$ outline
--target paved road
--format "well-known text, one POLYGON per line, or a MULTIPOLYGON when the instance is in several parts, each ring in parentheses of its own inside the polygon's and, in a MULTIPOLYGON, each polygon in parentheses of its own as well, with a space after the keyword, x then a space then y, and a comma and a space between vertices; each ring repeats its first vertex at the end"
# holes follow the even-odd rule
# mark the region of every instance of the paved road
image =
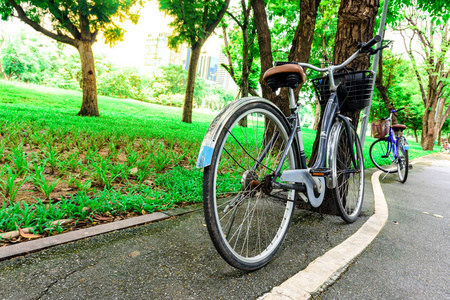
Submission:
POLYGON ((355 223, 350 225, 344 224, 339 217, 323 215, 297 210, 287 238, 280 251, 272 262, 264 268, 252 273, 245 273, 228 266, 219 256, 210 241, 201 211, 168 220, 102 235, 63 245, 21 257, 0 262, 0 299, 175 299, 254 299, 262 295, 303 269, 312 261, 340 243, 359 229, 373 212, 373 200, 369 175, 366 184, 367 194, 363 208, 364 216, 355 223))
POLYGON ((450 155, 433 155, 420 160, 415 164, 405 184, 398 183, 393 175, 381 180, 382 186, 389 208, 389 217, 388 222, 372 244, 347 271, 340 279, 320 295, 316 295, 313 299, 439 299, 450 299, 450 155))

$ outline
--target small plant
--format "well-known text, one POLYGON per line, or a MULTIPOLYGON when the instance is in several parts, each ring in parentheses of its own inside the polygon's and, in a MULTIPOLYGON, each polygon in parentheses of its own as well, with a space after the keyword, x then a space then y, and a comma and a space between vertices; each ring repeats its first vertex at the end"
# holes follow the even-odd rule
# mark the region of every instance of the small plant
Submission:
POLYGON ((144 181, 152 174, 153 168, 150 168, 150 160, 142 160, 138 162, 138 165, 137 180, 140 187, 143 181, 144 181))
POLYGON ((34 162, 35 173, 36 174, 32 176, 32 181, 41 192, 45 195, 45 199, 49 200, 50 199, 50 195, 58 183, 60 179, 58 179, 52 183, 51 183, 45 178, 44 173, 45 163, 41 166, 40 166, 35 163, 34 162))
POLYGON ((139 158, 138 153, 133 150, 131 146, 129 148, 128 146, 127 152, 128 154, 126 156, 128 163, 128 165, 133 167, 135 166, 138 159, 139 158))
POLYGON ((98 151, 98 149, 93 149, 93 148, 89 146, 87 149, 86 158, 86 162, 88 162, 89 163, 94 161, 95 159, 95 157, 98 151))
MULTIPOLYGON (((23 179, 16 182, 16 180, 19 176, 20 174, 15 172, 11 169, 9 165, 5 165, 4 169, 5 167, 7 170, 7 176, 6 180, 0 177, 0 180, 2 189, 2 193, 5 198, 10 200, 10 205, 13 202, 17 195, 18 191, 23 184, 29 179, 28 177, 23 179)), ((2 173, 3 175, 3 171, 2 169, 2 173)))
POLYGON ((68 186, 71 188, 76 188, 77 186, 78 177, 79 176, 70 174, 68 179, 67 182, 68 186))
POLYGON ((74 152, 69 154, 66 160, 66 164, 69 170, 73 172, 76 172, 82 165, 82 160, 78 157, 80 156, 80 152, 78 151, 74 151, 74 152))
POLYGON ((187 152, 183 151, 180 153, 177 152, 175 148, 174 150, 174 143, 171 143, 168 151, 166 151, 168 155, 171 160, 171 163, 174 165, 178 165, 187 154, 187 152))
POLYGON ((16 148, 11 149, 10 160, 14 163, 19 174, 23 174, 23 173, 28 171, 28 161, 27 161, 25 152, 23 152, 22 147, 23 146, 19 146, 16 148))
POLYGON ((119 146, 118 145, 111 141, 108 145, 109 155, 109 159, 113 160, 117 160, 119 155, 121 151, 119 146))
POLYGON ((6 141, 5 140, 1 140, 0 143, 0 162, 3 162, 5 159, 6 141))
POLYGON ((57 149, 56 151, 55 147, 50 147, 49 143, 48 146, 47 144, 48 150, 46 154, 46 159, 51 169, 51 174, 53 174, 59 161, 59 156, 57 153, 57 149))
POLYGON ((171 158, 167 155, 167 151, 163 143, 160 143, 159 149, 158 149, 153 157, 151 157, 152 162, 154 167, 156 171, 160 172, 170 164, 171 160, 171 158))
POLYGON ((61 160, 57 162, 57 166, 60 178, 68 174, 69 164, 70 163, 66 160, 61 160))
POLYGON ((91 190, 92 185, 92 181, 90 180, 88 180, 84 181, 84 182, 80 180, 76 180, 75 183, 79 191, 83 192, 87 192, 91 190))
POLYGON ((119 163, 115 164, 111 164, 110 166, 110 169, 111 173, 117 175, 115 178, 117 179, 117 178, 121 179, 118 181, 122 182, 128 180, 129 177, 131 172, 131 167, 127 165, 117 164, 119 163))

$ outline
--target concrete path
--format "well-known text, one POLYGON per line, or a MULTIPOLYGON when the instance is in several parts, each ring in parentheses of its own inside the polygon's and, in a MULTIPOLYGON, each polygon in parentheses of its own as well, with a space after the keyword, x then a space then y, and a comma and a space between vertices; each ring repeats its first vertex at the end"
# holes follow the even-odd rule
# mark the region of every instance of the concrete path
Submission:
POLYGON ((314 299, 330 300, 343 299, 434 299, 439 300, 450 299, 450 287, 449 283, 450 273, 450 155, 435 154, 415 161, 414 167, 405 184, 398 183, 394 177, 386 177, 382 182, 382 186, 389 208, 389 219, 384 228, 371 245, 333 285, 324 292, 315 295, 314 299))

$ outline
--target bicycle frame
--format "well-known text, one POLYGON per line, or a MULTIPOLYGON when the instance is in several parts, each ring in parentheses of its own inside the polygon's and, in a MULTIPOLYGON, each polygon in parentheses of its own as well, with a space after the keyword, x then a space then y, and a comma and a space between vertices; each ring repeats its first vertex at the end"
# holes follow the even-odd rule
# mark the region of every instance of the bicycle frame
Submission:
POLYGON ((398 152, 397 143, 400 137, 394 138, 394 136, 392 128, 390 128, 390 133, 388 137, 388 149, 386 155, 387 156, 388 156, 392 148, 393 156, 394 154, 394 159, 397 159, 398 157, 398 152))
POLYGON ((399 155, 397 145, 397 143, 400 137, 398 135, 395 139, 394 134, 394 132, 392 128, 392 114, 396 112, 396 110, 392 110, 389 117, 387 120, 389 121, 389 130, 388 143, 387 152, 385 155, 385 157, 389 157, 391 150, 394 156, 394 160, 397 160, 399 155))
MULTIPOLYGON (((272 183, 275 187, 286 190, 291 189, 307 193, 308 198, 312 206, 317 207, 321 205, 325 192, 325 177, 330 178, 330 170, 324 170, 327 174, 323 173, 319 176, 312 176, 309 169, 306 166, 306 160, 298 112, 301 107, 295 100, 294 92, 292 88, 288 88, 288 97, 291 114, 288 118, 292 129, 292 133, 289 137, 288 142, 274 173, 272 183), (293 148, 298 149, 300 158, 301 169, 281 171, 283 163, 288 155, 288 151, 293 148), (290 184, 277 182, 278 177, 282 182, 291 182, 290 184), (296 147, 291 147, 294 141, 296 141, 296 147)), ((340 65, 321 68, 305 63, 297 63, 298 65, 315 70, 319 72, 328 72, 330 89, 331 94, 325 108, 320 135, 318 155, 313 167, 311 169, 315 170, 326 169, 332 159, 327 148, 334 149, 329 143, 330 132, 336 117, 340 119, 346 128, 349 144, 353 144, 353 138, 350 129, 349 119, 339 114, 337 87, 335 83, 334 76, 335 71, 342 69, 355 59, 362 53, 368 52, 375 43, 381 40, 380 36, 376 36, 370 41, 360 45, 359 49, 340 65)), ((200 168, 209 166, 211 163, 211 158, 214 151, 216 141, 220 133, 224 128, 224 121, 232 114, 253 101, 261 101, 257 98, 245 98, 236 101, 228 105, 215 119, 208 130, 202 143, 196 166, 200 168)), ((271 143, 269 142, 265 149, 256 161, 252 169, 256 169, 267 153, 267 150, 271 143)), ((337 185, 337 180, 327 180, 327 188, 333 188, 337 185)), ((355 157, 355 153, 351 153, 352 164, 356 167, 357 163, 355 157)), ((273 105, 277 109, 273 103, 267 101, 269 105, 273 105)), ((330 141, 336 143, 339 141, 330 141)))

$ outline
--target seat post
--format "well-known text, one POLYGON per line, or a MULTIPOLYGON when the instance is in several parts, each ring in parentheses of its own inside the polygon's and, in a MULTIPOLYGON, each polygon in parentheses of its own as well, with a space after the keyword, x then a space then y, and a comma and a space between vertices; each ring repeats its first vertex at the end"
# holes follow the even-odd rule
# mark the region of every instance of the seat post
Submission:
POLYGON ((293 89, 290 87, 288 87, 288 92, 289 106, 291 110, 291 112, 297 108, 297 101, 296 103, 295 98, 294 89, 293 89))

